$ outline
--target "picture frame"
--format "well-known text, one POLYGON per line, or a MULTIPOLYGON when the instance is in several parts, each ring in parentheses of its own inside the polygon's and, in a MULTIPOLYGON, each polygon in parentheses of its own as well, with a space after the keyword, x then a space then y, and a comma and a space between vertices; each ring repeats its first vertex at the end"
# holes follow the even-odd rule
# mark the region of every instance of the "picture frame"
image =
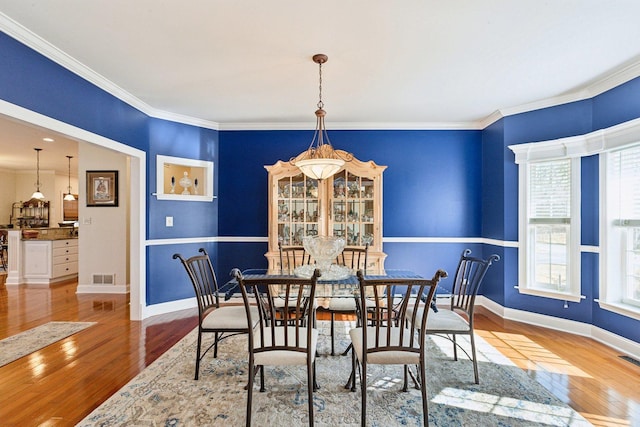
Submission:
POLYGON ((96 170, 86 172, 86 193, 87 198, 86 203, 86 207, 118 207, 118 170, 96 170))
POLYGON ((160 200, 189 201, 211 202, 215 197, 213 194, 213 162, 209 161, 157 155, 156 170, 156 193, 152 193, 160 200))

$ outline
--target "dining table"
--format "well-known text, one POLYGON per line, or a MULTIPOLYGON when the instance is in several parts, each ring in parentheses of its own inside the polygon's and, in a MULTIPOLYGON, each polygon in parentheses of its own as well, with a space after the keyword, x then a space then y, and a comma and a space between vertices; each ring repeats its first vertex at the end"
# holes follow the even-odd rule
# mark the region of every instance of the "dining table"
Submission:
MULTIPOLYGON (((324 306, 328 303, 330 298, 352 298, 356 297, 359 281, 355 273, 346 277, 335 279, 323 279, 321 275, 317 282, 315 294, 315 298, 317 306, 324 306)), ((413 271, 404 269, 386 269, 383 274, 377 274, 365 275, 365 279, 396 279, 409 278, 417 279, 424 278, 413 271)), ((298 277, 291 275, 280 275, 268 274, 268 269, 261 269, 252 268, 242 271, 243 278, 257 278, 262 279, 273 277, 274 279, 286 277, 298 277)), ((232 298, 236 293, 240 293, 238 282, 234 277, 225 283, 221 288, 221 292, 224 292, 226 301, 232 298)), ((354 372, 351 373, 345 387, 355 392, 355 385, 354 372)), ((430 307, 434 311, 438 311, 434 297, 430 307)), ((342 354, 347 355, 351 346, 342 354)), ((449 295, 448 293, 440 295, 445 297, 449 295)))
MULTIPOLYGON (((315 295, 316 299, 321 298, 353 298, 359 282, 355 272, 346 277, 335 279, 324 279, 320 276, 317 282, 315 295)), ((410 270, 400 269, 386 269, 384 274, 377 274, 365 275, 365 279, 388 279, 411 278, 423 278, 420 275, 410 270)), ((275 278, 292 277, 298 277, 291 275, 281 275, 267 274, 268 269, 262 269, 250 268, 241 272, 244 278, 258 278, 263 279, 271 277, 275 278)), ((221 287, 221 292, 224 292, 225 297, 225 301, 233 297, 233 295, 240 292, 236 279, 232 278, 221 287)))

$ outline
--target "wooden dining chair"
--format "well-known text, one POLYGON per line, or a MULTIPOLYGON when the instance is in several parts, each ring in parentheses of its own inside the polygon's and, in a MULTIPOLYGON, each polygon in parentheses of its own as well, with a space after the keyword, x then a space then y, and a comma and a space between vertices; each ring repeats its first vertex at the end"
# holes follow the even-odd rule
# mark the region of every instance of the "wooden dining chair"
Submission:
POLYGON ((367 367, 372 364, 404 365, 404 376, 403 391, 408 391, 408 376, 411 375, 416 384, 421 390, 424 426, 428 425, 428 405, 426 379, 426 358, 425 329, 428 315, 423 315, 420 322, 407 317, 407 309, 413 308, 415 314, 422 301, 428 303, 433 299, 439 280, 447 276, 446 272, 438 270, 430 280, 413 278, 385 279, 366 279, 362 271, 358 271, 359 295, 356 301, 360 326, 349 331, 353 346, 352 367, 354 374, 358 368, 361 387, 361 425, 366 427, 367 367), (398 297, 398 292, 402 292, 401 303, 397 304, 395 312, 388 309, 398 297), (409 370, 409 365, 417 365, 418 379, 409 370))
MULTIPOLYGON (((479 384, 479 376, 474 333, 474 310, 476 297, 487 271, 492 264, 501 259, 496 253, 486 259, 471 257, 471 249, 465 249, 460 257, 451 292, 450 305, 446 308, 439 308, 429 314, 426 326, 426 334, 442 336, 453 343, 453 350, 454 360, 458 360, 457 348, 459 348, 473 363, 475 384, 479 384), (455 339, 458 335, 469 336, 471 354, 455 339)), ((418 309, 417 318, 420 323, 424 305, 418 309)))
POLYGON ((259 324, 253 334, 249 334, 249 377, 246 416, 246 426, 251 425, 252 399, 255 374, 260 371, 260 391, 265 392, 265 366, 292 365, 307 365, 307 389, 309 426, 314 425, 313 392, 317 387, 315 373, 315 361, 318 337, 318 331, 313 326, 313 322, 301 323, 297 319, 308 318, 314 315, 313 306, 317 282, 320 272, 317 268, 310 279, 293 277, 269 276, 258 278, 244 278, 240 270, 234 268, 233 273, 240 287, 247 316, 251 322, 255 321, 259 324), (290 310, 278 310, 273 302, 283 297, 290 302, 290 310), (257 314, 252 311, 252 307, 259 307, 257 314))
MULTIPOLYGON (((199 370, 201 361, 212 347, 214 350, 214 358, 217 358, 218 343, 224 339, 234 335, 246 333, 255 326, 256 322, 250 322, 243 306, 220 306, 220 295, 215 273, 209 256, 204 248, 199 248, 200 255, 196 255, 186 259, 179 253, 173 254, 173 259, 179 259, 183 265, 193 285, 198 305, 198 336, 196 353, 195 380, 199 379, 199 370), (202 341, 204 333, 214 333, 214 342, 202 352, 202 341)), ((257 317, 257 308, 253 306, 252 311, 257 317)))

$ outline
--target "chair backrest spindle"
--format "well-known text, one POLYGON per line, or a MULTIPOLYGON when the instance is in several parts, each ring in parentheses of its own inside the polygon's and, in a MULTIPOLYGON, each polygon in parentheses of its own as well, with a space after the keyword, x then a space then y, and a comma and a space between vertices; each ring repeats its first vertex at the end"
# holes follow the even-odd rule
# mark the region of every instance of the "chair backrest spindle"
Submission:
POLYGON ((267 351, 282 350, 301 352, 307 352, 307 345, 300 340, 306 339, 300 332, 302 328, 306 328, 309 341, 311 336, 313 309, 312 302, 315 296, 315 289, 320 272, 316 269, 311 278, 270 276, 255 278, 244 278, 240 270, 234 269, 233 273, 239 284, 248 317, 253 322, 249 308, 253 304, 258 305, 259 311, 258 327, 260 331, 260 342, 255 342, 253 336, 249 336, 249 347, 255 353, 267 351), (278 299, 288 301, 290 310, 276 310, 276 303, 278 299))
POLYGON ((310 254, 307 253, 303 246, 283 246, 280 241, 278 244, 280 263, 280 275, 294 275, 294 268, 310 264, 311 260, 310 254))
POLYGON ((420 307, 431 302, 435 293, 439 280, 447 275, 444 271, 438 270, 432 279, 408 278, 382 279, 366 279, 362 270, 357 273, 360 285, 358 298, 356 298, 357 311, 363 326, 363 342, 368 343, 363 355, 366 361, 366 355, 378 352, 399 351, 418 353, 423 351, 424 334, 427 316, 418 319, 416 315, 420 307))
POLYGON ((198 304, 199 311, 201 318, 209 308, 219 308, 219 290, 214 270, 209 255, 203 247, 198 250, 203 255, 196 255, 186 259, 181 254, 174 254, 172 258, 180 260, 185 268, 192 283, 198 304))
POLYGON ((460 310, 466 313, 470 320, 472 320, 476 297, 480 287, 487 272, 492 263, 500 260, 499 256, 495 254, 486 259, 471 257, 471 249, 465 249, 461 255, 459 263, 454 279, 452 289, 451 310, 460 310))

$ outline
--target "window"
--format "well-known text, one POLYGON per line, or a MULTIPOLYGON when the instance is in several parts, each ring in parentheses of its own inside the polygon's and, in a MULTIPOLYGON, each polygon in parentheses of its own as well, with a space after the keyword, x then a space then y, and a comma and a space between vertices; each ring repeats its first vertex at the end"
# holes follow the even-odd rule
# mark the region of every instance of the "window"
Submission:
POLYGON ((595 300, 602 309, 640 320, 640 118, 586 134, 553 140, 508 146, 514 152, 519 171, 519 292, 574 301, 580 300, 580 260, 581 256, 580 235, 580 160, 582 156, 599 155, 599 247, 585 250, 599 254, 599 296, 595 300), (562 171, 566 160, 570 162, 570 201, 567 213, 565 175, 562 171))
POLYGON ((521 242, 519 292, 576 301, 580 299, 579 253, 579 205, 577 188, 579 188, 579 159, 566 159, 532 162, 521 166, 525 174, 521 187, 521 196, 525 200, 520 220, 521 242))
POLYGON ((571 219, 571 164, 569 159, 535 163, 529 165, 529 175, 528 252, 530 270, 527 283, 530 288, 556 292, 566 292, 569 276, 571 231, 570 227, 571 219))
POLYGON ((604 232, 605 252, 603 258, 604 276, 601 280, 601 303, 625 306, 631 310, 640 309, 640 145, 635 145, 609 152, 603 155, 601 160, 603 168, 601 176, 604 181, 605 202, 602 207, 603 212, 601 225, 604 232))

